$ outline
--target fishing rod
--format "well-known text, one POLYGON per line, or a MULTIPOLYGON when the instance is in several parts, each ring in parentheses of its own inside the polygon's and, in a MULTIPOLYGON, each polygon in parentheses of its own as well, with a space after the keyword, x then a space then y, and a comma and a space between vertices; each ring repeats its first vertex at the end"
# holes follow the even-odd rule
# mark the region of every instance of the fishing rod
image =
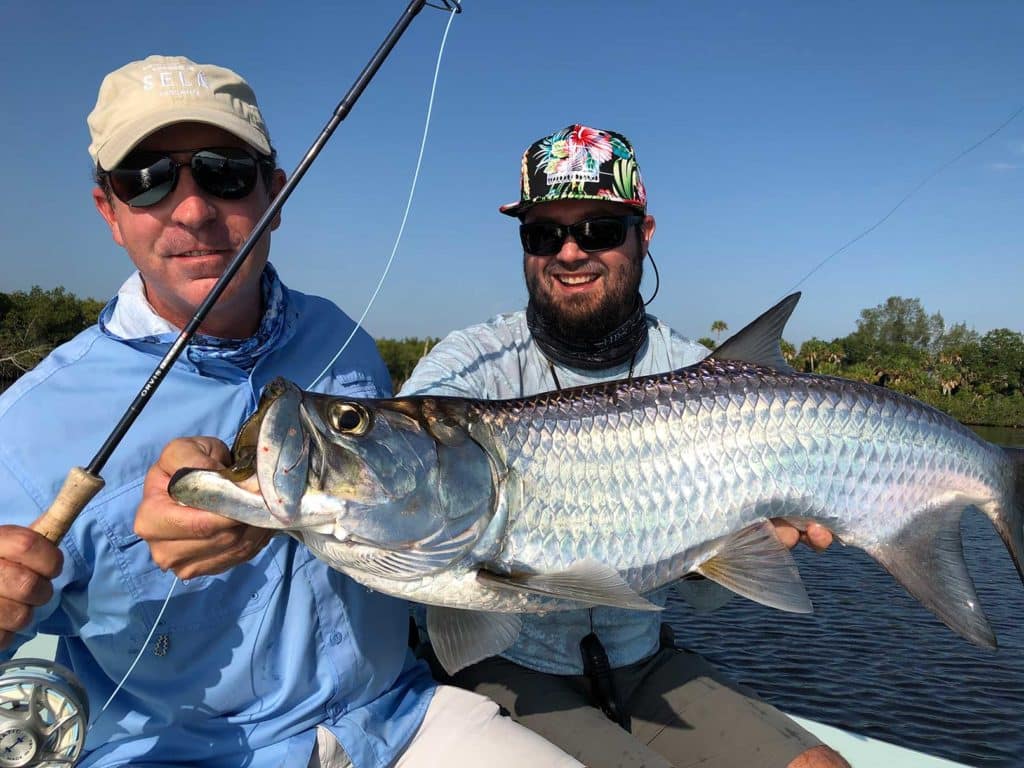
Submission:
POLYGON ((440 0, 440 4, 419 0, 412 0, 378 49, 339 103, 327 123, 223 273, 153 372, 87 467, 72 467, 53 503, 30 527, 56 544, 65 535, 80 512, 102 488, 105 482, 100 473, 113 452, 147 404, 156 390, 267 228, 278 215, 285 202, 337 127, 345 118, 404 32, 425 5, 452 13, 461 13, 461 4, 456 0, 440 0))

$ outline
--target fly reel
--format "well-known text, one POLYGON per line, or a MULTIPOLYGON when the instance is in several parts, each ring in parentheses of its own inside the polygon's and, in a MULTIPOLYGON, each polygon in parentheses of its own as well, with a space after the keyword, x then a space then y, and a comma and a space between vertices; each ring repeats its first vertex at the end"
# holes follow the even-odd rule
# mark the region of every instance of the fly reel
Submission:
POLYGON ((88 699, 84 688, 72 672, 59 664, 39 659, 16 659, 0 664, 0 768, 45 768, 74 766, 84 746, 88 720, 88 699))

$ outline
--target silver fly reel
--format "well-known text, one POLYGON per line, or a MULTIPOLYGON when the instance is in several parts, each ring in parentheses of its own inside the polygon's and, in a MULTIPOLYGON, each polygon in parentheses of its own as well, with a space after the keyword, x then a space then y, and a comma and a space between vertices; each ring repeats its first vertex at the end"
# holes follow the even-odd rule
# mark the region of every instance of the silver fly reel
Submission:
POLYGON ((88 702, 85 689, 72 672, 59 664, 39 659, 15 659, 0 665, 0 768, 12 768, 73 766, 82 752, 88 723, 88 702))

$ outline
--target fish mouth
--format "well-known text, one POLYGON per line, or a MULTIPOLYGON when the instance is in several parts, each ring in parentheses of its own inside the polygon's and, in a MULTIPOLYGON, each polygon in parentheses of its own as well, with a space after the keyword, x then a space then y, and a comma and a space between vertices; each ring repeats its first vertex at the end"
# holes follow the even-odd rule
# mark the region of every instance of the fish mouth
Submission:
POLYGON ((231 467, 218 471, 221 476, 240 485, 256 474, 258 447, 261 425, 271 407, 278 397, 285 392, 289 382, 279 378, 269 383, 265 388, 257 409, 244 423, 237 434, 231 450, 233 462, 231 467))
POLYGON ((199 508, 207 509, 239 521, 263 527, 290 528, 300 520, 302 500, 309 477, 311 446, 315 434, 303 412, 301 389, 279 377, 266 385, 256 412, 243 423, 232 446, 232 465, 220 470, 182 469, 175 473, 168 486, 171 496, 180 502, 199 508))
POLYGON ((256 412, 243 426, 235 442, 233 453, 236 457, 235 465, 243 468, 248 473, 254 469, 260 493, 271 515, 281 523, 291 523, 298 520, 309 474, 311 441, 308 417, 304 417, 301 389, 291 382, 279 378, 274 380, 266 387, 256 412))
MULTIPOLYGON (((281 379, 274 379, 265 389, 257 409, 243 424, 236 436, 231 449, 232 463, 229 467, 214 471, 207 471, 245 489, 258 493, 260 489, 252 480, 257 475, 257 459, 261 425, 274 402, 285 390, 288 383, 281 379)), ((198 471, 190 468, 184 468, 177 471, 171 481, 171 485, 188 473, 198 471)))

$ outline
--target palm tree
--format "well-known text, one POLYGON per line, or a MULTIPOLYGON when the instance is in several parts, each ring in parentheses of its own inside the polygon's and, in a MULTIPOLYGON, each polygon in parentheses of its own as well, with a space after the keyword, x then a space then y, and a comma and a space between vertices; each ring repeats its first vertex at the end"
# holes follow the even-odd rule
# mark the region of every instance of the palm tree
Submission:
POLYGON ((720 320, 714 320, 710 328, 712 333, 716 334, 716 340, 720 338, 721 333, 728 330, 728 325, 724 321, 720 320))
POLYGON ((787 363, 792 364, 797 356, 797 349, 793 344, 781 338, 780 342, 780 346, 783 358, 787 363))
POLYGON ((823 358, 827 358, 828 350, 828 344, 816 337, 812 337, 801 345, 799 353, 799 357, 804 360, 804 370, 810 373, 814 373, 818 362, 823 358))

